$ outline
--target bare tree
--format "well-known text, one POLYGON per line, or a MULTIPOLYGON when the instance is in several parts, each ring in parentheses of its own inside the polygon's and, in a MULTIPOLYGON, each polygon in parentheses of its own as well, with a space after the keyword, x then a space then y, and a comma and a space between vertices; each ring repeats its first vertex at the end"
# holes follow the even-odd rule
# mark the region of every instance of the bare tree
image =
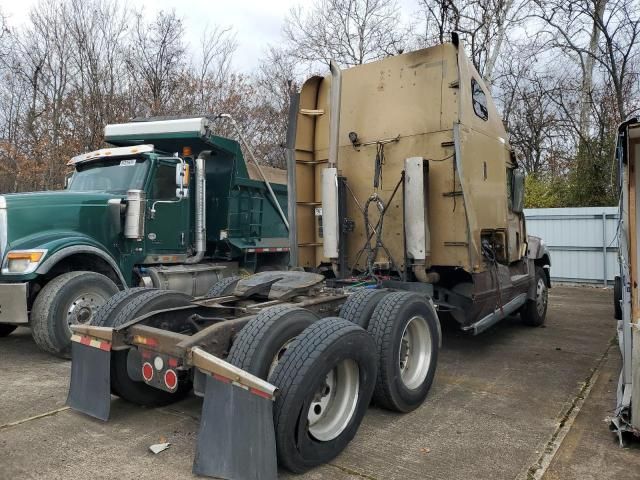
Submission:
POLYGON ((7 53, 7 39, 10 32, 7 24, 7 20, 0 8, 0 58, 5 56, 7 53))
POLYGON ((121 46, 125 41, 128 32, 127 25, 128 10, 120 7, 116 0, 95 0, 92 4, 81 0, 68 0, 65 9, 75 47, 72 52, 74 72, 72 79, 73 88, 78 106, 77 112, 81 119, 73 123, 84 149, 96 149, 102 142, 104 125, 111 122, 124 120, 131 113, 122 100, 126 83, 123 79, 127 77, 124 57, 121 52, 121 46))
POLYGON ((137 13, 127 62, 129 69, 132 73, 131 86, 137 94, 137 100, 141 103, 139 113, 151 115, 167 114, 171 111, 172 103, 181 83, 186 67, 185 57, 186 49, 184 41, 184 27, 182 19, 178 18, 174 12, 166 13, 161 11, 149 25, 144 22, 142 13, 137 13))
POLYGON ((628 106, 630 98, 626 95, 630 83, 637 83, 638 73, 631 68, 636 60, 639 53, 638 40, 640 36, 640 12, 636 0, 544 0, 536 0, 539 8, 538 15, 546 27, 539 34, 547 36, 550 46, 575 58, 579 62, 582 73, 582 102, 583 108, 580 115, 580 133, 585 136, 586 115, 585 106, 593 103, 585 100, 590 94, 593 83, 593 69, 596 64, 605 72, 608 81, 613 84, 619 120, 626 119, 631 112, 628 106))
POLYGON ((291 10, 285 22, 283 30, 285 38, 290 44, 290 53, 293 57, 311 64, 315 62, 327 63, 331 58, 346 66, 358 65, 403 51, 407 38, 407 33, 402 27, 399 8, 396 0, 315 0, 312 6, 304 8, 300 6, 291 10))
POLYGON ((223 99, 227 93, 226 88, 231 81, 233 55, 237 48, 236 36, 231 27, 212 26, 206 29, 202 35, 199 47, 199 57, 197 61, 197 69, 192 73, 197 76, 197 109, 203 113, 218 113, 218 105, 223 99))
POLYGON ((521 23, 528 17, 530 0, 464 0, 460 1, 446 0, 420 0, 420 4, 425 17, 425 33, 424 44, 431 45, 435 42, 442 43, 449 40, 449 34, 454 31, 458 33, 468 50, 475 67, 483 76, 486 83, 490 85, 494 81, 496 65, 500 57, 504 44, 508 39, 509 31, 521 23))

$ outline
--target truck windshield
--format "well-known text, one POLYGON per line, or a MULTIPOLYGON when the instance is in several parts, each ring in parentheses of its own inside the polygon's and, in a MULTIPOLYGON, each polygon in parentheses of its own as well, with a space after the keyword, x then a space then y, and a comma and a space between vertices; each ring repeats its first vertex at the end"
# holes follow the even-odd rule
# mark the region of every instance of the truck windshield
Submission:
POLYGON ((78 165, 76 171, 71 178, 68 188, 69 191, 81 192, 96 191, 112 193, 126 193, 127 190, 134 189, 143 189, 149 163, 141 158, 135 159, 131 159, 115 159, 106 161, 94 162, 90 162, 78 165))

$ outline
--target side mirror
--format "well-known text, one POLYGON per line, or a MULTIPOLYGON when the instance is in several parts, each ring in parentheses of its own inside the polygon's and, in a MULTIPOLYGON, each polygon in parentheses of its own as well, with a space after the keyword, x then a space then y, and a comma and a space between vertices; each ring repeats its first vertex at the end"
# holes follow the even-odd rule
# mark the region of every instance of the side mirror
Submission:
POLYGON ((524 208, 525 179, 524 171, 518 169, 514 169, 513 172, 511 191, 512 198, 511 199, 512 212, 516 213, 522 213, 524 208))
POLYGON ((73 177, 74 173, 75 172, 70 172, 65 175, 64 184, 64 189, 68 189, 71 184, 71 181, 73 177))
POLYGON ((185 198, 188 196, 189 174, 189 165, 185 162, 183 162, 176 164, 176 198, 185 198))

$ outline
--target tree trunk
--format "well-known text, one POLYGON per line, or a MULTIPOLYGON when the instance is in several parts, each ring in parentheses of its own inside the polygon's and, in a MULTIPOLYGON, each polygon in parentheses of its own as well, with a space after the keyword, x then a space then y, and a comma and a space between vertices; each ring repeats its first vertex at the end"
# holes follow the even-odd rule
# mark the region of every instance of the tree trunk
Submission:
POLYGON ((591 93, 593 86, 593 73, 595 61, 600 34, 600 30, 597 19, 599 19, 601 23, 605 8, 608 0, 596 0, 595 5, 595 17, 593 22, 588 54, 584 64, 583 80, 581 90, 581 100, 579 124, 579 130, 582 138, 587 138, 589 133, 590 124, 589 117, 591 106, 591 93))
POLYGON ((501 48, 503 42, 506 36, 507 23, 507 16, 513 4, 513 0, 505 0, 502 11, 498 13, 497 24, 497 32, 495 44, 487 60, 485 68, 485 82, 490 91, 493 78, 493 73, 501 48))

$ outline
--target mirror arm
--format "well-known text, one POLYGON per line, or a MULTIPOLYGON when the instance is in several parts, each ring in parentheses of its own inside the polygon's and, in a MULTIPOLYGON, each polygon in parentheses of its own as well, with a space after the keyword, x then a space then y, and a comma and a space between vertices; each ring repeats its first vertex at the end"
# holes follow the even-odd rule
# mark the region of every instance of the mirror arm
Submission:
MULTIPOLYGON (((153 202, 150 211, 150 219, 155 219, 156 207, 155 209, 156 204, 171 204, 180 203, 184 198, 184 172, 180 178, 180 184, 181 196, 174 200, 157 200, 153 202)), ((185 162, 183 158, 177 156, 175 157, 158 157, 158 160, 167 159, 173 160, 178 159, 180 162, 183 173, 185 169, 185 162)))

